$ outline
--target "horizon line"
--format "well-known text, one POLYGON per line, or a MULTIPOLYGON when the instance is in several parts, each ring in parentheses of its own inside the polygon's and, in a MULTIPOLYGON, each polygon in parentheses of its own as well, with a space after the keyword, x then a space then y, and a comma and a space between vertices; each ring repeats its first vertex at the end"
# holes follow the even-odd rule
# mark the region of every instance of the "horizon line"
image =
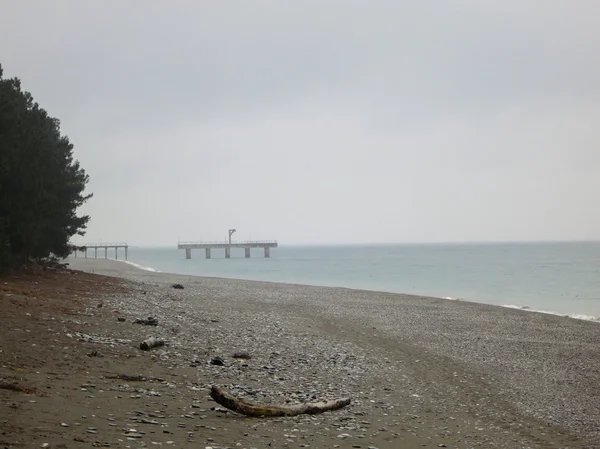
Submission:
MULTIPOLYGON (((443 245, 447 246, 458 245, 471 245, 520 244, 551 244, 574 243, 600 243, 600 239, 574 239, 570 240, 484 240, 462 241, 441 241, 399 242, 323 242, 318 243, 314 242, 300 243, 282 243, 278 241, 279 247, 329 247, 352 246, 358 247, 373 246, 420 246, 443 245)), ((145 243, 139 244, 132 244, 128 243, 128 247, 163 248, 172 248, 177 249, 177 243, 172 244, 149 244, 145 243)))

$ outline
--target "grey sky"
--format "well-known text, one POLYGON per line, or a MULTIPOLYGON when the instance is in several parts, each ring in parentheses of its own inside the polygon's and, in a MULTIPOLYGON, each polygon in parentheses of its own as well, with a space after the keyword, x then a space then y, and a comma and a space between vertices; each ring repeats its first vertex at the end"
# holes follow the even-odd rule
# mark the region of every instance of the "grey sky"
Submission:
POLYGON ((278 239, 281 243, 410 242, 517 240, 600 239, 600 4, 596 0, 410 1, 160 1, 0 0, 0 60, 7 76, 18 76, 37 101, 60 120, 91 180, 88 188, 95 196, 82 210, 93 217, 84 241, 126 241, 132 244, 172 245, 181 240, 224 239, 228 228, 237 227, 239 239, 278 239))

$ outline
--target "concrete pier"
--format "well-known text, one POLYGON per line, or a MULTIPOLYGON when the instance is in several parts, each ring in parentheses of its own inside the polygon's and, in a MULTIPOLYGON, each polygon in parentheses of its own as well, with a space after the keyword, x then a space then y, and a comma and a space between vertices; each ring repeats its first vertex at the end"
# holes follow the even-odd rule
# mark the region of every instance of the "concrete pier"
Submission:
POLYGON ((211 250, 216 249, 225 249, 225 258, 231 258, 231 248, 243 248, 245 251, 245 258, 250 258, 250 252, 252 248, 264 248, 264 258, 270 258, 270 249, 279 247, 277 241, 246 241, 234 242, 230 241, 220 242, 178 242, 178 249, 185 249, 186 259, 190 259, 192 249, 204 249, 206 259, 211 259, 211 250))
POLYGON ((115 260, 118 260, 118 249, 123 248, 125 252, 125 260, 128 260, 128 243, 112 243, 110 244, 88 244, 80 245, 73 251, 76 258, 79 251, 84 253, 86 259, 88 254, 87 251, 89 249, 94 249, 94 257, 97 258, 98 256, 98 249, 105 249, 105 259, 109 258, 108 257, 108 249, 115 249, 115 260))

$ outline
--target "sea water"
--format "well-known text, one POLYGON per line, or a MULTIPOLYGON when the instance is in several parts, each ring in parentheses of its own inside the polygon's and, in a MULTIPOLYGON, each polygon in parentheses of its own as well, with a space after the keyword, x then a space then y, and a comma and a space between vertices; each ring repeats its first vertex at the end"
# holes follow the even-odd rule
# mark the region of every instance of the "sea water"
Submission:
POLYGON ((271 258, 264 258, 263 249, 251 249, 251 259, 244 258, 244 249, 231 249, 231 259, 225 259, 224 250, 212 250, 211 259, 206 259, 204 250, 192 250, 192 259, 185 260, 185 251, 174 248, 129 248, 129 261, 141 267, 161 272, 325 286, 331 286, 432 296, 449 299, 463 300, 556 313, 586 319, 600 319, 600 242, 570 242, 566 243, 452 244, 333 246, 282 246, 271 250, 271 258))

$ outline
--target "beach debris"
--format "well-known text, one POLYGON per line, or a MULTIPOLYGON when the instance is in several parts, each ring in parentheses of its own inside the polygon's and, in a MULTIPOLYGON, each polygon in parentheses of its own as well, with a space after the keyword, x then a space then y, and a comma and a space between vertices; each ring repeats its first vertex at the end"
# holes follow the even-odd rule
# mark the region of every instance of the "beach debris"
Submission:
POLYGON ((184 286, 180 284, 177 283, 172 285, 172 288, 177 289, 184 289, 184 286))
POLYGON ((131 340, 125 339, 118 339, 107 337, 95 335, 89 335, 78 332, 76 332, 73 334, 66 333, 67 337, 73 337, 73 336, 77 337, 79 341, 93 343, 107 344, 112 345, 117 344, 126 344, 131 343, 131 340))
POLYGON ((232 358, 241 359, 251 359, 251 355, 247 352, 243 351, 239 352, 235 352, 232 356, 232 358))
POLYGON ((156 347, 160 347, 165 345, 165 342, 161 339, 156 338, 154 337, 150 337, 142 342, 141 344, 140 342, 140 349, 146 351, 156 347))
POLYGON ((212 385, 210 396, 219 404, 229 409, 247 416, 260 417, 272 417, 295 416, 302 414, 318 414, 327 411, 338 410, 350 404, 351 398, 345 398, 329 401, 291 405, 270 405, 254 404, 234 396, 215 385, 212 385))
POLYGON ((117 321, 121 322, 125 322, 127 320, 123 317, 119 317, 118 316, 117 321))
POLYGON ((145 377, 140 375, 136 376, 121 374, 117 374, 119 375, 110 375, 104 376, 108 379, 116 379, 128 381, 142 381, 149 380, 145 377))
POLYGON ((223 359, 221 357, 217 356, 211 358, 210 363, 212 365, 222 366, 225 364, 223 359))
POLYGON ((0 381, 0 389, 11 390, 11 391, 20 392, 27 394, 31 394, 35 393, 35 388, 30 388, 23 386, 19 384, 2 381, 0 381))
POLYGON ((98 351, 94 349, 88 353, 87 354, 88 357, 103 357, 103 355, 98 351))
POLYGON ((151 316, 146 319, 136 319, 134 322, 134 324, 140 324, 145 325, 156 326, 158 325, 158 321, 157 318, 151 316))

